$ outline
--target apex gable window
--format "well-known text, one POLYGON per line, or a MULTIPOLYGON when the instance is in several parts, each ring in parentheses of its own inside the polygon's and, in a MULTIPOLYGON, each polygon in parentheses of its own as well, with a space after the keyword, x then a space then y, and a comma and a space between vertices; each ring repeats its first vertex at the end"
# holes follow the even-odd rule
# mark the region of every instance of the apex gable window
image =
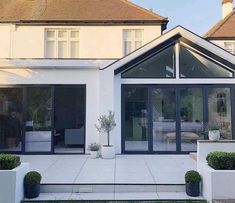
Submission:
POLYGON ((235 42, 224 42, 224 48, 229 52, 235 55, 235 42))
POLYGON ((183 78, 232 78, 233 76, 233 72, 213 60, 208 58, 202 54, 191 49, 183 46, 180 46, 180 56, 179 60, 180 72, 180 77, 183 78))
POLYGON ((123 37, 124 51, 124 55, 126 55, 134 51, 139 48, 143 45, 143 30, 141 29, 125 29, 123 32, 123 37))
POLYGON ((174 60, 175 56, 174 51, 174 46, 171 46, 149 58, 142 61, 138 64, 136 64, 133 68, 129 69, 125 72, 122 74, 122 78, 174 78, 175 76, 175 65, 174 60))
POLYGON ((46 45, 45 49, 46 54, 46 58, 78 58, 79 56, 79 31, 75 29, 47 29, 46 32, 46 45))

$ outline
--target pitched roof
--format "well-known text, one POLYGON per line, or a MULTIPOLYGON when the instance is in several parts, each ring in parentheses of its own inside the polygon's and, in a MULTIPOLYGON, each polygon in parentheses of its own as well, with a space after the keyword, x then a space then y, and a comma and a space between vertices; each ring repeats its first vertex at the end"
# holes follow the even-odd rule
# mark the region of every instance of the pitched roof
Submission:
POLYGON ((145 22, 154 23, 158 23, 162 24, 164 21, 165 25, 168 21, 167 19, 153 12, 136 5, 132 3, 127 0, 6 0, 0 0, 0 23, 9 22, 39 22, 84 22, 88 23, 91 22, 126 22, 141 23, 145 22))
POLYGON ((205 34, 204 37, 208 39, 219 38, 235 38, 235 9, 233 9, 233 11, 225 18, 220 21, 205 34))

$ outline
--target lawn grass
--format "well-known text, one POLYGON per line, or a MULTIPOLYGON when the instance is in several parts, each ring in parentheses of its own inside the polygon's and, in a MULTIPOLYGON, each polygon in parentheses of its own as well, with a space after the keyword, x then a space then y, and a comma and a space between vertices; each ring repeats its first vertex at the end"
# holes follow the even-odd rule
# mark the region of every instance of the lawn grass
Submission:
POLYGON ((132 200, 128 201, 94 201, 82 200, 78 200, 72 201, 74 200, 68 201, 64 201, 60 200, 62 201, 22 201, 22 203, 36 203, 34 202, 43 203, 207 203, 207 201, 201 200, 196 201, 192 200, 182 201, 182 200, 160 201, 162 200, 157 201, 159 200, 153 201, 130 201, 132 200))

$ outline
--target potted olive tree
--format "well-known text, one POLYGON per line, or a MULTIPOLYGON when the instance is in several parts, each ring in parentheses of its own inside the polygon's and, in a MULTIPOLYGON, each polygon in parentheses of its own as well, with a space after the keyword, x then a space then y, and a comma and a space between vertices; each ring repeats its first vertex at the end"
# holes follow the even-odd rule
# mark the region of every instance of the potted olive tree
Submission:
POLYGON ((99 124, 97 125, 95 125, 99 133, 105 133, 107 136, 107 145, 102 145, 101 152, 102 158, 109 159, 111 159, 115 157, 115 149, 113 145, 110 145, 110 132, 114 129, 116 125, 114 117, 116 117, 115 116, 114 112, 110 111, 109 110, 108 115, 104 115, 100 116, 98 120, 99 124))
POLYGON ((201 177, 199 173, 197 171, 191 170, 192 171, 188 171, 185 175, 185 180, 186 194, 193 197, 196 197, 200 195, 200 187, 201 177))
POLYGON ((220 137, 220 125, 218 123, 214 122, 210 123, 208 125, 208 134, 209 140, 214 141, 219 141, 220 137))
POLYGON ((41 178, 42 178, 40 174, 36 171, 31 171, 27 173, 24 179, 24 185, 25 193, 25 197, 30 199, 38 197, 40 194, 40 186, 41 178))
POLYGON ((100 147, 100 145, 96 143, 92 143, 88 146, 88 150, 90 151, 90 157, 94 159, 99 157, 99 154, 98 154, 100 147))

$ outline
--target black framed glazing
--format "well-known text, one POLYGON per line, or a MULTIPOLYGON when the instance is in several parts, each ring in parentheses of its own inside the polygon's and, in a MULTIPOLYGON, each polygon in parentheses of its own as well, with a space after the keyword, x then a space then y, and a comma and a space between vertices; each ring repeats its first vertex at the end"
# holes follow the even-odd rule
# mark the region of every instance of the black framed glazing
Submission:
POLYGON ((31 84, 27 85, 23 84, 24 85, 1 85, 0 88, 17 88, 22 89, 23 93, 22 106, 23 112, 22 135, 22 143, 21 150, 19 151, 1 151, 0 149, 0 153, 19 154, 27 154, 31 155, 36 154, 44 155, 50 154, 54 154, 54 138, 53 134, 54 128, 54 99, 55 97, 54 92, 54 88, 57 87, 75 87, 84 88, 84 109, 85 107, 84 114, 84 138, 84 142, 83 153, 55 153, 58 154, 85 154, 86 139, 86 99, 87 89, 85 84, 83 85, 56 85, 58 84, 51 85, 47 85, 41 84, 43 85, 37 85, 31 84), (46 152, 35 151, 31 152, 32 151, 28 152, 25 150, 25 136, 26 128, 25 124, 26 120, 27 97, 27 88, 29 88, 30 87, 46 87, 51 88, 52 100, 52 116, 51 143, 51 150, 46 152))
MULTIPOLYGON (((203 106, 203 123, 208 123, 208 88, 230 88, 231 110, 231 123, 232 139, 235 139, 235 111, 234 107, 235 95, 235 85, 229 84, 191 84, 183 85, 185 84, 169 85, 160 85, 154 84, 150 85, 132 84, 123 84, 121 90, 122 90, 121 107, 121 119, 122 117, 121 137, 122 153, 127 154, 151 154, 155 153, 162 154, 187 154, 192 151, 181 151, 181 138, 180 134, 181 130, 180 105, 180 88, 201 88, 202 90, 203 102, 202 100, 203 106), (153 138, 152 131, 153 133, 152 118, 152 114, 150 108, 151 108, 152 100, 150 93, 152 88, 175 88, 176 94, 176 151, 153 151, 153 138), (124 119, 125 121, 125 100, 123 92, 128 87, 146 87, 148 92, 148 113, 149 111, 148 118, 149 135, 148 139, 149 145, 149 151, 127 151, 125 148, 125 136, 126 134, 124 126, 125 124, 124 119)), ((204 139, 208 139, 207 134, 204 134, 204 139)), ((202 128, 205 128, 204 124, 202 128)))

